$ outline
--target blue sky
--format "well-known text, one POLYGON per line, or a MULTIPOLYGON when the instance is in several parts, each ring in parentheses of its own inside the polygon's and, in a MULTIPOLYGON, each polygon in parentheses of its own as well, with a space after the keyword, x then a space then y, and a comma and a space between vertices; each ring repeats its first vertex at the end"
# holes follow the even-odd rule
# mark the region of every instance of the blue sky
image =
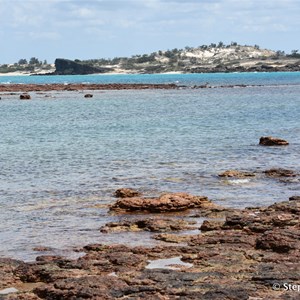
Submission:
POLYGON ((194 47, 204 44, 217 43, 222 40, 226 44, 232 41, 240 44, 259 45, 264 48, 289 52, 295 49, 300 49, 300 0, 0 0, 0 37, 1 41, 0 64, 17 62, 21 58, 37 57, 41 60, 45 59, 49 62, 54 62, 55 58, 60 57, 72 59, 111 58, 118 56, 128 56, 188 46, 194 47))

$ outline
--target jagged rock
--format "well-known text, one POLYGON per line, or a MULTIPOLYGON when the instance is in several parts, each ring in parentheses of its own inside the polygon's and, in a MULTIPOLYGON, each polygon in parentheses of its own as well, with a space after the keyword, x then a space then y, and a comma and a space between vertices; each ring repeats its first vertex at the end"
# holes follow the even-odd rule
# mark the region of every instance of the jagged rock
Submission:
POLYGON ((299 228, 293 227, 287 228, 276 228, 272 230, 266 232, 257 239, 256 244, 256 249, 271 250, 280 253, 287 253, 292 250, 300 248, 300 233, 299 228))
POLYGON ((220 230, 224 224, 224 221, 208 220, 204 220, 200 228, 200 230, 204 232, 207 231, 220 230))
POLYGON ((270 136, 266 137, 261 137, 259 143, 260 145, 267 146, 282 146, 289 145, 289 142, 283 139, 277 138, 270 136))
POLYGON ((132 220, 126 220, 119 222, 110 222, 100 229, 102 233, 103 232, 108 232, 131 231, 139 231, 141 230, 153 232, 167 232, 172 231, 189 230, 197 228, 190 226, 197 222, 189 222, 182 219, 169 219, 149 218, 146 219, 132 220))
POLYGON ((158 198, 140 198, 136 197, 130 198, 123 198, 119 200, 113 205, 111 206, 110 210, 115 211, 142 211, 156 213, 180 211, 195 208, 206 210, 207 209, 218 208, 218 206, 212 203, 207 197, 201 196, 193 196, 189 194, 185 193, 172 193, 162 195, 158 198))
POLYGON ((0 297, 8 300, 47 299, 91 299, 95 300, 110 299, 225 299, 299 299, 297 291, 276 290, 271 289, 274 283, 289 283, 297 285, 300 279, 300 239, 299 210, 300 198, 296 195, 287 201, 273 204, 267 207, 236 210, 228 214, 224 224, 206 223, 207 228, 212 230, 194 235, 158 234, 155 238, 173 243, 186 243, 181 245, 166 245, 161 243, 153 247, 117 245, 91 244, 82 248, 86 255, 76 259, 69 259, 52 256, 39 257, 35 262, 28 263, 6 259, 0 259, 0 290, 15 288, 21 292, 0 297), (189 264, 188 268, 180 269, 180 264, 176 263, 172 264, 172 258, 189 264), (154 262, 153 269, 147 267, 154 262), (169 269, 170 266, 178 269, 169 269))
POLYGON ((241 178, 250 177, 254 177, 255 175, 254 173, 246 172, 235 170, 228 170, 224 172, 219 174, 218 176, 221 177, 232 177, 241 178))
POLYGON ((99 300, 101 299, 106 300, 110 299, 111 300, 116 299, 117 294, 117 290, 122 290, 128 286, 124 281, 117 278, 113 276, 86 276, 84 277, 63 279, 58 281, 53 285, 45 285, 41 287, 35 289, 34 292, 40 297, 44 299, 64 299, 68 300, 75 299, 92 299, 99 300))
POLYGON ((55 61, 55 65, 56 71, 52 74, 57 75, 82 75, 100 73, 104 73, 112 70, 109 68, 99 68, 94 67, 67 59, 57 58, 55 61))
POLYGON ((269 177, 294 177, 298 175, 292 170, 285 169, 279 168, 277 169, 273 168, 275 169, 270 169, 263 172, 269 177))
POLYGON ((181 243, 185 242, 190 241, 191 237, 192 236, 186 235, 168 234, 164 233, 162 234, 158 234, 153 236, 154 239, 159 240, 170 243, 181 243))
POLYGON ((141 193, 133 189, 127 188, 120 188, 115 191, 115 197, 120 198, 126 198, 137 197, 141 195, 141 193))
POLYGON ((20 94, 20 99, 23 100, 30 100, 31 98, 32 97, 28 94, 22 94, 21 96, 20 94))

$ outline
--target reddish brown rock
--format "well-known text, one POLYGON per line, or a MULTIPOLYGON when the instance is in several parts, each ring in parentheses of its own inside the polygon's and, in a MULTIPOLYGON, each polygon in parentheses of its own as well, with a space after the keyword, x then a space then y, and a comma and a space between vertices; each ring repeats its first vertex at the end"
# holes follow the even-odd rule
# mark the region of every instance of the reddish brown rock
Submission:
POLYGON ((260 145, 265 146, 282 146, 289 145, 289 142, 283 139, 277 138, 270 136, 266 137, 261 137, 259 143, 260 145))
POLYGON ((124 290, 128 285, 124 281, 117 278, 113 276, 86 276, 84 277, 63 279, 58 281, 53 285, 45 285, 35 289, 36 294, 43 299, 59 299, 63 300, 80 299, 109 300, 116 299, 119 295, 118 290, 124 290))
MULTIPOLYGON (((295 196, 288 201, 273 204, 268 207, 236 210, 228 214, 225 222, 215 223, 210 220, 205 222, 208 229, 214 229, 195 235, 159 234, 154 238, 174 243, 184 242, 184 244, 172 245, 160 244, 154 247, 131 247, 124 245, 113 245, 93 244, 85 246, 82 250, 86 255, 74 260, 51 256, 39 257, 36 262, 29 263, 0 259, 0 289, 16 287, 21 292, 2 298, 7 299, 68 299, 89 299, 93 300, 110 299, 233 299, 241 300, 256 299, 298 299, 299 294, 293 291, 288 292, 283 289, 276 291, 272 289, 273 283, 298 283, 300 279, 300 252, 299 197, 295 196), (187 268, 180 268, 180 262, 191 264, 187 268), (149 268, 149 261, 157 267, 149 268), (170 265, 179 269, 169 269, 170 265)), ((157 222, 159 229, 170 225, 157 222)), ((147 218, 146 224, 153 226, 147 218)))
POLYGON ((0 85, 0 92, 30 92, 53 91, 77 91, 106 90, 133 90, 156 89, 178 89, 179 87, 175 84, 120 84, 116 83, 108 84, 90 84, 75 83, 67 85, 61 84, 18 84, 0 85))
POLYGON ((300 247, 300 232, 299 228, 288 227, 290 228, 277 228, 266 232, 257 239, 256 244, 256 249, 271 250, 280 253, 287 253, 292 250, 299 249, 300 247))
POLYGON ((141 195, 141 193, 136 190, 128 188, 120 188, 115 191, 115 197, 120 198, 128 198, 137 197, 141 195))
POLYGON ((224 225, 224 221, 208 220, 204 220, 200 228, 200 230, 204 232, 207 231, 219 230, 222 229, 223 225, 224 225))
POLYGON ((254 177, 255 175, 255 174, 250 172, 246 172, 235 170, 228 170, 224 172, 219 174, 218 176, 221 177, 233 177, 237 178, 254 177))
POLYGON ((106 233, 109 232, 132 231, 141 231, 141 230, 153 232, 167 232, 172 231, 189 230, 197 228, 192 226, 197 222, 186 221, 182 219, 178 219, 176 218, 172 219, 152 218, 148 218, 146 219, 130 220, 126 220, 119 222, 110 222, 100 229, 101 231, 106 233))
POLYGON ((201 196, 193 196, 189 194, 183 193, 173 193, 171 194, 165 194, 157 198, 140 198, 136 197, 132 198, 125 198, 118 200, 115 204, 111 206, 110 210, 115 211, 126 211, 130 212, 137 211, 142 211, 156 213, 170 212, 181 211, 194 208, 197 208, 205 210, 208 209, 217 208, 218 206, 212 203, 207 197, 201 196))
POLYGON ((278 169, 274 168, 270 169, 263 172, 267 175, 265 176, 277 178, 280 177, 294 177, 298 175, 292 170, 279 168, 278 169))
POLYGON ((22 94, 21 96, 20 94, 20 99, 23 100, 30 100, 31 98, 32 97, 28 94, 22 94))

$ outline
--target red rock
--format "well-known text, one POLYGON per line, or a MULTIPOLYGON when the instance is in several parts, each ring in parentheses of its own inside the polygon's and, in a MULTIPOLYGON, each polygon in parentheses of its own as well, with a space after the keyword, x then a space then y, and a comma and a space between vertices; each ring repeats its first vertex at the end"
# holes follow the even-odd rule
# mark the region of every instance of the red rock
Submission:
POLYGON ((134 211, 159 212, 168 212, 181 211, 194 208, 205 209, 217 208, 218 206, 209 201, 207 197, 201 196, 193 196, 189 194, 183 193, 174 193, 170 194, 165 194, 157 198, 140 198, 136 197, 132 198, 125 198, 118 200, 115 204, 111 206, 110 210, 115 211, 134 211))
POLYGON ((287 253, 292 250, 300 248, 300 233, 299 228, 288 227, 290 228, 276 228, 270 231, 265 232, 264 234, 257 239, 256 244, 256 249, 271 250, 280 253, 287 253))
POLYGON ((241 178, 250 177, 254 177, 255 175, 254 173, 246 172, 234 170, 228 170, 218 175, 220 177, 232 177, 241 178))
POLYGON ((21 96, 20 94, 20 99, 23 100, 27 100, 31 99, 31 96, 28 94, 22 94, 21 96))
POLYGON ((261 137, 259 143, 260 145, 267 146, 280 146, 289 145, 289 142, 285 140, 279 138, 271 137, 273 136, 270 136, 266 137, 261 137))
POLYGON ((115 191, 115 197, 120 198, 126 198, 137 197, 141 195, 141 193, 133 189, 127 188, 120 188, 115 191))
POLYGON ((265 174, 270 177, 294 177, 298 175, 292 170, 284 169, 280 168, 276 169, 275 168, 271 169, 264 171, 265 174))

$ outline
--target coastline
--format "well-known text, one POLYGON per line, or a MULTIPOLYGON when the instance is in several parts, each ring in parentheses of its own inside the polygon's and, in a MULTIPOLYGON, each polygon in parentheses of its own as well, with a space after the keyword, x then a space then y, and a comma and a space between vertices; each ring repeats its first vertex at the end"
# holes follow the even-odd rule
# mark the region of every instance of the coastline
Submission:
MULTIPOLYGON (((142 230, 158 233, 152 237, 165 242, 160 245, 153 247, 138 246, 132 247, 120 244, 89 244, 75 251, 84 254, 76 259, 72 259, 47 253, 50 249, 41 246, 32 250, 40 253, 35 262, 26 262, 5 258, 0 259, 0 273, 1 277, 0 290, 1 299, 24 299, 28 300, 49 299, 79 299, 83 294, 85 299, 122 299, 130 297, 141 299, 173 299, 177 298, 192 299, 284 299, 289 294, 295 300, 299 292, 300 243, 299 230, 300 196, 291 197, 288 201, 279 202, 267 207, 248 208, 240 210, 220 207, 205 199, 181 193, 167 195, 176 209, 176 205, 182 205, 181 201, 186 197, 198 204, 195 208, 196 217, 209 215, 211 219, 204 221, 200 227, 201 233, 181 235, 175 232, 184 229, 186 225, 177 219, 165 219, 162 210, 160 216, 151 217, 151 211, 139 216, 135 222, 116 223, 108 224, 115 232, 124 230, 124 225, 129 226, 125 231, 135 230, 138 223, 142 230)), ((135 198, 128 194, 118 203, 135 203, 135 198)), ((119 213, 126 215, 121 206, 119 213)), ((167 201, 160 198, 163 204, 167 201)))

